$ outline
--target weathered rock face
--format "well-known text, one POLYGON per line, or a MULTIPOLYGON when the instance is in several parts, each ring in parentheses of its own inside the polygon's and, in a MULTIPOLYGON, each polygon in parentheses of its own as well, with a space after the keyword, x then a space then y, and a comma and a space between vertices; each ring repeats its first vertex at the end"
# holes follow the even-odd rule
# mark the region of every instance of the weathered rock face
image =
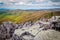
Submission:
POLYGON ((14 34, 11 40, 34 40, 34 38, 30 33, 26 32, 24 33, 20 36, 19 36, 15 34, 14 34))
POLYGON ((52 22, 54 26, 52 28, 56 30, 60 31, 60 21, 56 22, 52 22))
POLYGON ((47 30, 39 32, 35 37, 34 40, 60 40, 60 32, 53 30, 47 30))
POLYGON ((58 37, 57 39, 54 39, 57 40, 58 39, 59 40, 60 35, 59 35, 60 32, 56 33, 57 31, 56 32, 52 30, 53 28, 54 30, 59 30, 60 31, 60 20, 55 20, 56 18, 54 20, 46 21, 45 19, 43 22, 42 20, 39 20, 33 23, 32 22, 27 22, 23 24, 14 24, 12 22, 5 22, 2 25, 0 25, 0 39, 3 40, 5 39, 5 40, 11 38, 10 40, 47 40, 48 39, 48 40, 52 40, 52 39, 54 40, 53 37, 55 38, 55 36, 54 35, 56 35, 56 36, 58 37), (50 36, 51 37, 51 39, 48 38, 50 36), (54 32, 57 34, 53 34, 54 32), (45 39, 45 35, 47 38, 45 39), (48 30, 48 29, 51 29, 51 30, 48 30), (44 32, 46 32, 44 33, 44 32), (51 30, 52 30, 52 31, 51 30), (47 32, 48 31, 48 32, 47 32), (53 31, 53 32, 52 32, 53 31), (51 32, 51 33, 50 33, 51 32), (51 35, 51 36, 50 35, 51 35), (53 35, 53 36, 52 36, 53 35), (58 35, 58 36, 57 36, 58 35), (59 36, 59 37, 58 37, 59 36))
POLYGON ((8 22, 4 22, 1 26, 0 24, 0 38, 5 38, 6 39, 12 37, 13 34, 15 29, 16 29, 16 25, 15 25, 12 23, 8 22))

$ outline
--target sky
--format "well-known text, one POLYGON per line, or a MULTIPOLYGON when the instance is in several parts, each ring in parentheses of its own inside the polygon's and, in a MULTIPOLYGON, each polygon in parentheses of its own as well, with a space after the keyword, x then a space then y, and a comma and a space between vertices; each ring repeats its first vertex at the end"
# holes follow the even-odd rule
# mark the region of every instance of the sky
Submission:
POLYGON ((0 8, 4 8, 11 9, 47 9, 56 8, 60 8, 60 0, 0 0, 0 8))

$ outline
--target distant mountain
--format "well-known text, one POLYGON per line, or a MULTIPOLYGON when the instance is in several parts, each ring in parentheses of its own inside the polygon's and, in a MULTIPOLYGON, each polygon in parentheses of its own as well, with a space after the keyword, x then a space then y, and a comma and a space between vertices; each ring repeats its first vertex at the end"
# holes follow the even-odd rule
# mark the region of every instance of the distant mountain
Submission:
POLYGON ((60 8, 55 8, 51 9, 47 9, 47 10, 54 11, 60 11, 60 8))
POLYGON ((11 9, 4 8, 0 8, 0 11, 10 10, 11 9))
POLYGON ((27 11, 41 11, 45 10, 52 11, 59 11, 60 9, 60 8, 56 8, 46 9, 12 9, 4 8, 0 8, 0 11, 12 10, 16 10, 27 11))

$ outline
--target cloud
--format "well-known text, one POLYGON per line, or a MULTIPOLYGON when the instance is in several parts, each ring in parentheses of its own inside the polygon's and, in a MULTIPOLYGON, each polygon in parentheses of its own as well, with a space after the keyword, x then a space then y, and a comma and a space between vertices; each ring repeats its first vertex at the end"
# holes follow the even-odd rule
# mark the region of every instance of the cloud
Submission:
POLYGON ((56 2, 60 2, 60 0, 52 0, 50 1, 56 2))
MULTIPOLYGON (((11 4, 22 5, 33 5, 31 4, 36 5, 34 4, 39 5, 40 4, 45 5, 43 4, 49 5, 47 4, 51 5, 54 4, 52 5, 59 4, 58 2, 54 2, 51 0, 0 0, 6 4, 11 4), (49 4, 50 3, 52 4, 49 4)), ((56 1, 57 0, 55 0, 55 1, 56 1)))
POLYGON ((0 6, 4 5, 4 4, 1 0, 0 2, 0 6))
POLYGON ((11 8, 19 6, 19 7, 23 6, 21 7, 27 7, 25 6, 30 7, 34 7, 32 8, 37 7, 52 7, 59 6, 60 8, 60 0, 0 0, 0 6, 2 5, 2 8, 3 7, 11 7, 11 8), (2 4, 3 4, 5 5, 3 5, 2 4))
POLYGON ((15 5, 21 5, 32 6, 49 6, 60 5, 60 2, 54 2, 50 0, 41 0, 29 1, 27 2, 26 0, 26 2, 22 0, 23 1, 17 2, 16 1, 15 5))

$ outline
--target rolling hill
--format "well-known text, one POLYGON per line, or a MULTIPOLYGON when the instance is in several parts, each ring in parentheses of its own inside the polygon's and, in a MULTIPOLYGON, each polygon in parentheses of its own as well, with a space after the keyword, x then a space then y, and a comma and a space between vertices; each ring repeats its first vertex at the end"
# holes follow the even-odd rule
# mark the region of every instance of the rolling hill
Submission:
POLYGON ((37 10, 39 11, 33 10, 35 11, 31 10, 33 11, 29 10, 8 10, 4 11, 0 11, 0 24, 3 22, 11 21, 15 23, 24 23, 28 21, 33 21, 33 22, 38 20, 43 17, 48 18, 53 17, 51 16, 56 15, 60 16, 60 11, 51 11, 45 10, 41 11, 37 10))

